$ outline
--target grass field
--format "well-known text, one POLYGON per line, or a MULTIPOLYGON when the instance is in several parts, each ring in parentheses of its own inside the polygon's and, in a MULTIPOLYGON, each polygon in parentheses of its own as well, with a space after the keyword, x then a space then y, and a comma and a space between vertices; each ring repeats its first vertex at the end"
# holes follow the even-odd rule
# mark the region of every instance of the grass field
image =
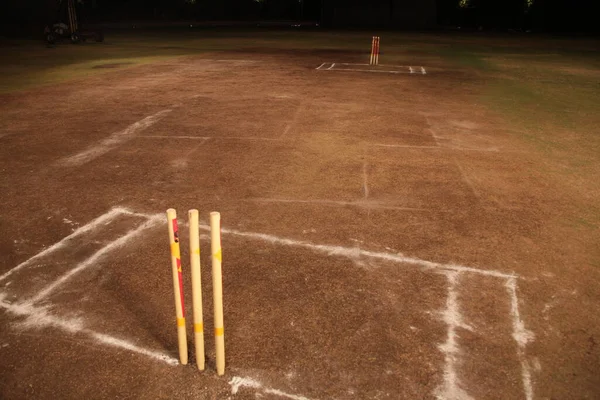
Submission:
MULTIPOLYGON (((95 398, 482 399, 593 399, 600 393, 600 153, 600 59, 597 40, 555 37, 381 32, 381 67, 403 73, 344 71, 339 65, 368 63, 371 33, 268 30, 207 30, 151 31, 106 34, 106 43, 45 45, 28 41, 1 41, 0 90, 0 398, 95 398), (222 212, 227 375, 216 377, 212 336, 206 334, 207 372, 196 371, 190 322, 187 326, 191 365, 179 366, 165 209, 178 209, 183 243, 187 240, 185 217, 189 208, 198 208, 205 224, 210 210, 222 212), (405 66, 422 67, 426 74, 409 74, 405 66)), ((213 330, 209 243, 204 226, 201 233, 206 333, 213 330)), ((189 323, 192 310, 187 246, 182 253, 189 323)))

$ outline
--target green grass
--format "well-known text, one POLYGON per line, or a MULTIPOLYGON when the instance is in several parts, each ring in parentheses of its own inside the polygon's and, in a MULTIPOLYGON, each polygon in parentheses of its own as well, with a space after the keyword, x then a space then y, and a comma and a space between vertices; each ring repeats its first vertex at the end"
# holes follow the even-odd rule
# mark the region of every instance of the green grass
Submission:
MULTIPOLYGON (((106 43, 87 43, 76 45, 65 42, 49 47, 40 41, 10 41, 0 42, 0 47, 4 53, 3 63, 0 67, 0 93, 12 92, 102 74, 115 69, 94 68, 102 64, 124 64, 119 68, 128 68, 133 66, 163 61, 174 58, 211 52, 257 47, 286 48, 292 41, 301 48, 312 48, 319 39, 314 37, 302 41, 294 40, 288 32, 263 34, 238 32, 217 33, 210 31, 184 31, 179 33, 163 32, 145 33, 139 37, 122 34, 107 35, 106 43)), ((332 40, 329 44, 333 46, 337 40, 332 40)), ((320 42, 327 43, 327 39, 320 42)))
MULTIPOLYGON (((475 102, 484 104, 488 110, 501 116, 510 132, 521 141, 523 151, 541 156, 541 162, 532 165, 542 176, 551 181, 570 201, 556 210, 556 218, 574 235, 597 237, 600 226, 600 197, 594 194, 600 194, 600 143, 598 106, 600 102, 600 54, 593 50, 597 44, 579 40, 533 38, 521 44, 516 39, 498 43, 485 37, 464 39, 457 37, 434 44, 421 43, 421 47, 442 58, 448 65, 472 72, 473 78, 481 82, 481 89, 475 102)), ((600 249, 590 252, 596 266, 600 268, 600 249)))
POLYGON ((481 100, 492 110, 502 114, 514 132, 533 147, 546 155, 563 152, 567 163, 574 167, 585 166, 600 161, 600 135, 594 134, 600 124, 600 118, 597 111, 600 100, 600 55, 593 50, 594 43, 583 41, 560 39, 528 38, 522 45, 518 40, 505 39, 499 42, 485 37, 469 37, 467 41, 454 37, 446 43, 440 43, 430 48, 431 52, 440 56, 449 64, 469 69, 478 77, 485 81, 485 88, 481 94, 481 100), (568 150, 574 150, 575 156, 568 150))
MULTIPOLYGON (((524 132, 523 137, 536 145, 545 152, 571 148, 577 150, 578 155, 600 160, 600 136, 594 134, 600 121, 597 110, 600 99, 600 88, 595 70, 589 69, 584 65, 569 68, 578 70, 577 74, 555 67, 562 61, 558 58, 545 66, 521 60, 503 61, 495 65, 495 70, 499 71, 500 76, 490 80, 484 98, 489 107, 502 113, 518 131, 524 132)), ((575 164, 586 163, 580 159, 575 160, 575 164)))
POLYGON ((165 56, 143 57, 134 57, 120 58, 116 55, 112 57, 99 58, 91 57, 87 60, 79 60, 68 63, 64 61, 58 64, 51 63, 45 65, 41 64, 24 68, 18 65, 8 65, 3 68, 3 77, 0 81, 0 92, 10 92, 33 88, 40 86, 59 83, 74 79, 83 78, 98 75, 114 69, 97 68, 104 64, 119 64, 119 68, 126 68, 138 65, 147 64, 165 60, 169 58, 165 56))
POLYGON ((0 93, 11 92, 102 74, 115 69, 96 68, 100 64, 121 64, 120 68, 128 68, 133 66, 158 62, 172 58, 211 50, 207 48, 178 47, 176 41, 164 41, 158 45, 152 45, 125 37, 112 40, 106 43, 92 43, 73 45, 66 42, 50 47, 36 41, 24 41, 12 42, 3 46, 5 51, 4 63, 0 68, 0 93))

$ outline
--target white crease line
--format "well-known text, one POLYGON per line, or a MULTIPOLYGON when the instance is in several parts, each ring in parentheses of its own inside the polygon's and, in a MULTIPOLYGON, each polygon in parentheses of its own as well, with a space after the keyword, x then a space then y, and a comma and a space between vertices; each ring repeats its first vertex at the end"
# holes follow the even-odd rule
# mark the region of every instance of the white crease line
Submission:
MULTIPOLYGON (((388 144, 374 143, 369 143, 370 146, 382 147, 401 148, 428 149, 444 150, 461 151, 489 152, 499 152, 499 148, 473 148, 455 147, 438 145, 434 146, 427 146, 405 145, 388 144)), ((432 132, 434 139, 437 143, 439 137, 432 132)))
POLYGON ((213 137, 201 136, 194 136, 172 135, 142 135, 135 138, 140 139, 181 139, 200 140, 207 141, 205 140, 213 139, 213 137))
POLYGON ((452 147, 440 146, 441 148, 445 148, 450 150, 463 151, 485 152, 499 152, 499 149, 494 147, 492 148, 474 148, 456 147, 452 147))
POLYGON ((370 146, 382 147, 403 148, 425 149, 444 149, 443 147, 439 146, 427 146, 409 145, 405 145, 387 144, 373 143, 375 144, 370 144, 370 146))
POLYGON ((276 389, 270 388, 266 388, 265 387, 264 392, 268 394, 272 394, 281 397, 287 398, 293 400, 309 400, 309 399, 303 396, 295 395, 283 392, 283 391, 276 389))
POLYGON ((323 63, 318 67, 317 66, 316 70, 320 70, 323 66, 327 64, 328 63, 323 63))
POLYGON ((242 377, 234 376, 229 382, 231 389, 231 395, 236 395, 241 387, 250 388, 266 393, 293 400, 310 400, 303 396, 291 394, 282 391, 277 389, 266 387, 255 379, 247 377, 242 377))
POLYGON ((193 147, 185 154, 184 158, 186 159, 190 157, 194 152, 205 144, 209 139, 205 139, 193 147))
POLYGON ((252 199, 246 199, 241 201, 247 201, 263 203, 288 203, 309 204, 313 204, 329 206, 349 206, 362 208, 366 209, 381 210, 410 211, 408 212, 439 212, 443 213, 449 211, 439 210, 434 210, 419 208, 389 206, 379 203, 376 201, 366 201, 363 199, 356 201, 348 202, 350 201, 320 200, 310 200, 288 199, 257 198, 256 198, 252 199))
POLYGON ((288 123, 281 136, 280 135, 280 139, 287 135, 287 134, 290 130, 292 127, 292 123, 288 123))
POLYGON ((98 262, 101 258, 115 249, 127 244, 130 240, 141 233, 145 230, 159 223, 164 218, 161 213, 153 216, 137 228, 130 231, 126 234, 111 242, 107 245, 99 250, 90 257, 73 268, 52 283, 47 286, 29 301, 33 303, 39 302, 45 298, 57 288, 63 284, 75 275, 98 262))
POLYGON ((499 152, 499 149, 495 147, 489 148, 474 148, 456 147, 446 147, 449 149, 461 151, 466 151, 485 152, 499 152))
MULTIPOLYGON (((395 68, 409 68, 409 66, 403 65, 393 65, 381 64, 376 65, 380 67, 395 68)), ((339 65, 356 66, 371 66, 371 64, 353 63, 335 63, 339 65)), ((422 68, 424 67, 419 67, 422 68)))
POLYGON ((90 231, 102 224, 106 224, 120 214, 126 214, 130 215, 143 216, 143 215, 134 213, 127 209, 119 207, 116 207, 85 225, 77 229, 72 233, 53 245, 38 253, 0 276, 0 281, 4 280, 17 271, 28 265, 28 264, 37 259, 64 247, 70 240, 80 235, 90 231))
MULTIPOLYGON (((364 250, 357 247, 350 248, 341 246, 325 245, 320 245, 266 234, 250 232, 243 232, 231 229, 222 228, 222 233, 251 239, 264 241, 277 245, 296 247, 303 248, 317 252, 323 253, 329 256, 336 256, 345 257, 355 261, 361 257, 367 257, 396 263, 414 265, 429 269, 441 271, 450 271, 471 273, 505 279, 510 278, 516 278, 515 274, 509 274, 493 270, 486 270, 469 267, 456 264, 445 264, 428 261, 413 257, 407 257, 400 254, 394 254, 364 250)), ((206 225, 201 225, 200 228, 205 231, 209 231, 210 227, 206 225)))
POLYGON ((363 175, 363 190, 364 198, 367 199, 369 195, 368 179, 367 168, 367 164, 365 161, 363 164, 363 171, 362 169, 363 175))
POLYGON ((425 118, 426 122, 429 127, 429 131, 434 139, 434 140, 439 148, 440 145, 439 139, 436 133, 436 131, 431 122, 430 118, 427 116, 425 116, 425 118))
POLYGON ((63 159, 57 164, 65 166, 80 166, 108 152, 128 140, 137 133, 142 131, 161 120, 164 116, 172 111, 171 109, 166 109, 136 122, 123 130, 112 134, 107 138, 101 141, 97 144, 84 151, 72 156, 63 159))
POLYGON ((497 147, 481 148, 472 148, 449 146, 440 146, 440 139, 445 140, 449 140, 444 137, 440 137, 437 133, 437 128, 435 128, 430 119, 429 116, 424 113, 420 113, 425 117, 426 122, 429 126, 428 130, 429 130, 440 149, 444 149, 462 151, 468 151, 491 152, 498 152, 501 150, 497 147))
POLYGON ((421 67, 421 71, 423 75, 427 74, 425 68, 423 67, 421 67))
POLYGON ((258 389, 262 388, 262 384, 254 379, 246 377, 239 377, 235 376, 228 382, 231 387, 231 394, 233 395, 237 394, 240 388, 243 387, 258 389))
MULTIPOLYGON (((367 66, 371 64, 363 64, 341 63, 332 63, 331 67, 321 70, 343 71, 369 72, 381 73, 402 74, 414 74, 415 72, 412 66, 380 65, 379 66, 390 68, 408 68, 408 71, 384 70, 361 69, 357 68, 340 68, 338 67, 334 69, 332 68, 336 65, 349 66, 367 66)), ((424 67, 419 67, 424 75, 424 67)), ((320 69, 324 64, 316 69, 320 69)))
POLYGON ((517 292, 517 282, 515 278, 509 278, 505 285, 511 300, 511 308, 510 312, 512 320, 513 332, 513 338, 517 345, 517 355, 521 364, 522 376, 522 381, 526 400, 533 400, 533 387, 531 373, 531 368, 526 356, 526 347, 528 343, 534 339, 534 333, 526 329, 523 321, 520 316, 517 292))
POLYGON ((164 362, 170 365, 178 365, 178 361, 169 355, 143 348, 127 341, 103 334, 84 328, 81 319, 63 319, 49 314, 48 307, 36 307, 30 302, 14 304, 10 304, 3 302, 3 295, 0 293, 0 308, 4 308, 8 312, 16 316, 22 317, 26 317, 25 321, 18 322, 17 326, 30 329, 38 329, 48 327, 60 329, 71 334, 84 334, 90 336, 100 343, 114 347, 118 347, 147 356, 156 360, 164 362))
POLYGON ((153 139, 178 139, 201 140, 207 140, 211 139, 218 140, 218 139, 225 140, 238 140, 261 141, 279 141, 279 138, 274 138, 252 137, 233 137, 223 136, 217 137, 195 136, 169 135, 146 135, 142 136, 138 136, 137 138, 142 139, 146 138, 153 139))
POLYGON ((169 355, 146 349, 124 340, 108 335, 88 330, 85 332, 97 340, 102 343, 110 346, 122 348, 133 352, 138 353, 168 364, 174 366, 178 365, 179 361, 169 355))
POLYGON ((481 195, 479 191, 475 186, 472 181, 471 181, 458 161, 454 159, 455 160, 453 160, 459 171, 462 177, 463 181, 467 184, 478 201, 481 201, 481 195))
POLYGON ((18 326, 29 329, 35 328, 50 327, 58 328, 70 333, 77 333, 84 329, 82 318, 58 318, 50 314, 48 306, 40 307, 35 307, 32 302, 27 302, 11 304, 4 300, 6 294, 0 293, 0 307, 4 309, 15 316, 27 318, 25 320, 18 322, 18 326))
POLYGON ((157 214, 151 214, 134 212, 126 208, 117 207, 114 209, 116 209, 122 214, 134 216, 141 217, 148 219, 152 218, 152 217, 157 214))
POLYGON ((191 147, 191 149, 186 152, 182 157, 171 160, 171 166, 175 168, 184 168, 188 166, 190 156, 207 142, 210 139, 205 139, 191 147))
POLYGON ((329 68, 324 70, 339 71, 349 71, 364 72, 381 73, 402 74, 408 74, 408 72, 401 71, 381 70, 370 70, 362 69, 342 68, 337 68, 333 70, 329 68))
POLYGON ((275 138, 255 137, 235 137, 231 136, 231 137, 226 136, 223 136, 219 137, 211 137, 211 139, 213 139, 218 140, 216 139, 225 140, 236 140, 261 141, 280 141, 280 139, 279 138, 275 138))
POLYGON ((436 399, 443 400, 451 399, 462 400, 467 400, 472 399, 461 386, 461 382, 457 375, 457 368, 460 362, 459 358, 461 353, 458 343, 458 339, 457 328, 472 330, 472 328, 463 322, 458 302, 457 287, 459 279, 459 272, 447 272, 446 275, 448 279, 448 294, 446 302, 446 308, 442 313, 442 319, 447 325, 448 329, 446 342, 438 346, 445 358, 444 367, 443 382, 435 391, 436 399))
POLYGON ((303 104, 301 103, 297 108, 291 120, 290 120, 281 136, 278 138, 281 139, 287 135, 291 129, 295 124, 303 108, 303 104))

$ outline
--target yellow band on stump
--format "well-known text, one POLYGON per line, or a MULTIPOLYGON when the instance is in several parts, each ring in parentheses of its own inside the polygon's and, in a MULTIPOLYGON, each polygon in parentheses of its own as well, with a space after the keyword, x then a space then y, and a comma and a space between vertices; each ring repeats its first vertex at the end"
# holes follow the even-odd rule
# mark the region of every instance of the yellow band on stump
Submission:
POLYGON ((222 249, 220 249, 212 256, 215 257, 218 261, 222 262, 222 249))
POLYGON ((195 323, 194 326, 194 332, 199 333, 203 333, 203 323, 195 323))
POLYGON ((170 244, 171 250, 171 255, 174 257, 179 259, 180 257, 180 247, 178 242, 174 242, 170 244))
POLYGON ((173 281, 174 293, 175 311, 177 323, 179 356, 180 363, 185 365, 188 361, 188 356, 185 323, 185 314, 183 300, 183 287, 181 279, 181 265, 179 243, 179 236, 177 220, 177 214, 175 209, 171 208, 167 210, 167 220, 171 258, 172 273, 173 281))
POLYGON ((225 372, 225 343, 224 339, 223 302, 222 265, 222 255, 220 231, 220 214, 217 212, 210 212, 210 219, 211 244, 212 266, 213 295, 214 313, 215 343, 215 358, 217 370, 217 375, 222 376, 225 372))

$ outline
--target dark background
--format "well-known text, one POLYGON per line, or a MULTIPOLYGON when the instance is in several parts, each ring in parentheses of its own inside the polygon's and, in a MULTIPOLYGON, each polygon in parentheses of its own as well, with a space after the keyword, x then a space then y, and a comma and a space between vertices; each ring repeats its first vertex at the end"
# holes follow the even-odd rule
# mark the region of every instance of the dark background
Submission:
MULTIPOLYGON (((80 20, 98 23, 141 21, 224 21, 236 22, 294 21, 315 22, 325 27, 342 28, 419 29, 447 28, 469 30, 526 30, 556 32, 599 32, 600 1, 578 0, 535 0, 531 7, 526 7, 526 0, 470 0, 468 7, 459 7, 459 0, 233 0, 182 0, 87 0, 80 6, 80 20)), ((38 32, 48 23, 56 20, 58 0, 0 0, 0 35, 14 35, 38 32)))

